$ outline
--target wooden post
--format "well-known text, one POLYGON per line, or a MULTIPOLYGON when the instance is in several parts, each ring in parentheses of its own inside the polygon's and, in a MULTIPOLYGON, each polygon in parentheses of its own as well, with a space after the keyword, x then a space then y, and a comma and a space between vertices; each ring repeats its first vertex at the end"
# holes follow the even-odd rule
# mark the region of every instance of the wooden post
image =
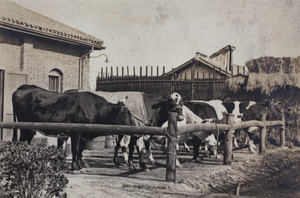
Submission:
POLYGON ((267 116, 266 114, 262 114, 262 119, 260 120, 264 123, 264 127, 261 130, 260 137, 259 152, 260 153, 264 153, 266 149, 265 143, 266 141, 266 131, 267 133, 266 126, 266 116, 267 116))
POLYGON ((233 128, 234 120, 234 115, 232 114, 227 114, 227 124, 231 125, 230 126, 230 130, 226 132, 226 134, 224 138, 225 145, 224 154, 224 159, 223 164, 226 165, 231 165, 232 155, 233 154, 232 151, 233 131, 234 132, 233 128))
POLYGON ((283 109, 282 111, 282 120, 283 124, 281 128, 280 135, 280 146, 283 147, 284 147, 286 143, 285 142, 285 115, 283 109))
POLYGON ((170 137, 168 137, 167 153, 166 172, 166 181, 171 181, 176 182, 176 160, 177 156, 176 152, 177 134, 177 115, 179 115, 175 112, 169 112, 168 115, 168 130, 170 137))

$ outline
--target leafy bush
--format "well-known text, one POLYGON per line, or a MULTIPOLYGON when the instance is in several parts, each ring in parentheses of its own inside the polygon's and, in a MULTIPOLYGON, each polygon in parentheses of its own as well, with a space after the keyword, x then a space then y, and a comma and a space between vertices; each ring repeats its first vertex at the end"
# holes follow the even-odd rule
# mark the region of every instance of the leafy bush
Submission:
POLYGON ((13 197, 15 194, 19 197, 64 197, 66 196, 63 189, 68 182, 67 178, 63 175, 63 171, 66 167, 64 162, 65 156, 63 150, 55 147, 54 146, 46 147, 39 145, 38 146, 32 145, 22 142, 10 143, 12 142, 2 142, 0 146, 0 194, 2 190, 11 193, 6 196, 13 197))

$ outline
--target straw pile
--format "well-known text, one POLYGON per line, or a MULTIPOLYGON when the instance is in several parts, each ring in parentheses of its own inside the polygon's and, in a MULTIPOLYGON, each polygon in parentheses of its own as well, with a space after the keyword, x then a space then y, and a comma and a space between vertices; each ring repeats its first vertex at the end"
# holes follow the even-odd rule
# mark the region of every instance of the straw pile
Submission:
POLYGON ((293 58, 283 58, 265 57, 260 58, 252 60, 247 62, 246 65, 249 71, 249 76, 240 76, 234 77, 228 80, 227 84, 230 92, 236 93, 239 91, 253 92, 254 91, 260 90, 261 94, 270 96, 272 92, 278 89, 285 89, 287 86, 300 88, 300 57, 292 59, 293 58))
MULTIPOLYGON (((300 57, 296 58, 283 58, 263 57, 261 58, 252 60, 247 62, 246 65, 248 68, 249 72, 248 76, 236 76, 228 80, 227 81, 228 90, 224 95, 223 100, 233 101, 236 100, 247 101, 252 100, 257 101, 272 100, 278 102, 279 106, 284 109, 286 117, 286 140, 292 142, 296 145, 300 146, 300 130, 299 132, 300 124, 300 57)), ((275 133, 274 138, 279 136, 275 133)))

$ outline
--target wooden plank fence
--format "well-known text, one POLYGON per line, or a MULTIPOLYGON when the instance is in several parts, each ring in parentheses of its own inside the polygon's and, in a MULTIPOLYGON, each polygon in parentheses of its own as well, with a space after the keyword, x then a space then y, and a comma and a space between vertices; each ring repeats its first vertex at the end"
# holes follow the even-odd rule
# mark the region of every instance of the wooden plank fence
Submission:
POLYGON ((176 120, 177 114, 171 112, 169 114, 168 129, 158 127, 136 126, 111 125, 93 124, 64 123, 28 122, 0 122, 0 128, 45 130, 60 130, 92 132, 96 132, 102 135, 114 135, 121 134, 132 135, 136 134, 149 135, 166 135, 167 130, 168 132, 168 148, 167 157, 166 180, 176 182, 176 167, 174 167, 176 159, 176 151, 174 142, 177 142, 177 135, 200 131, 216 131, 218 130, 227 131, 225 139, 224 165, 231 165, 232 147, 232 138, 234 130, 246 128, 254 126, 258 126, 263 129, 261 134, 260 143, 260 153, 264 152, 265 148, 265 135, 267 126, 272 126, 281 125, 282 127, 280 138, 281 138, 281 146, 285 146, 285 119, 283 113, 283 119, 280 121, 266 121, 264 114, 262 121, 250 121, 239 123, 233 123, 233 114, 228 114, 228 124, 190 124, 183 126, 177 128, 177 122, 176 120))
MULTIPOLYGON (((135 67, 133 67, 133 75, 130 75, 129 67, 127 67, 127 71, 125 76, 125 68, 121 67, 121 72, 119 75, 119 69, 117 66, 115 69, 115 74, 112 66, 110 70, 107 66, 104 72, 104 68, 101 68, 101 72, 98 73, 96 91, 106 91, 110 92, 125 91, 137 91, 164 97, 169 95, 174 92, 177 92, 184 97, 188 97, 194 100, 205 100, 220 99, 226 90, 225 83, 229 76, 222 78, 216 78, 213 72, 208 75, 204 73, 202 74, 197 73, 192 79, 187 79, 186 74, 183 79, 177 78, 174 73, 171 75, 167 76, 165 72, 165 67, 163 67, 162 75, 159 74, 159 66, 155 76, 153 72, 153 67, 150 67, 150 72, 147 66, 144 72, 141 66, 139 75, 135 72, 135 67)), ((245 73, 245 70, 242 71, 245 73)))

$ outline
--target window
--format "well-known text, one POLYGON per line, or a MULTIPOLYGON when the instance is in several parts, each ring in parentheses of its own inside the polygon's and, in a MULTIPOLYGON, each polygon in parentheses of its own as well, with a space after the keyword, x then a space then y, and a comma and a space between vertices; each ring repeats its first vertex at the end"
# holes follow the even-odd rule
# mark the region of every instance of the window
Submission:
POLYGON ((49 90, 52 91, 58 92, 62 92, 62 76, 63 76, 61 71, 56 69, 53 70, 49 72, 51 73, 48 74, 49 78, 49 90))

